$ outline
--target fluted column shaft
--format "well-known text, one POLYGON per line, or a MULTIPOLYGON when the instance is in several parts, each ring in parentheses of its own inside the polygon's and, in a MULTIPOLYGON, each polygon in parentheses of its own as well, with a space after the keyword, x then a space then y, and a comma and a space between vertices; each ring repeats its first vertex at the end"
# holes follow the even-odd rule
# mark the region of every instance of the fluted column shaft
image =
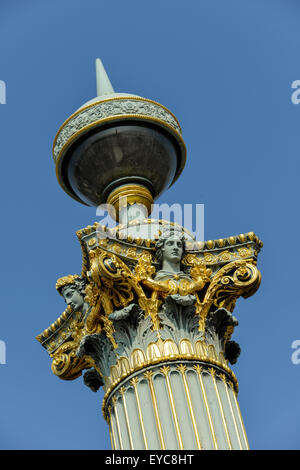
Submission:
POLYGON ((133 450, 144 449, 148 450, 169 449, 190 450, 215 449, 240 450, 249 448, 247 439, 238 403, 234 384, 228 374, 219 367, 192 360, 182 362, 176 361, 157 364, 141 370, 128 377, 115 388, 107 399, 104 408, 110 429, 112 448, 116 450, 133 450))

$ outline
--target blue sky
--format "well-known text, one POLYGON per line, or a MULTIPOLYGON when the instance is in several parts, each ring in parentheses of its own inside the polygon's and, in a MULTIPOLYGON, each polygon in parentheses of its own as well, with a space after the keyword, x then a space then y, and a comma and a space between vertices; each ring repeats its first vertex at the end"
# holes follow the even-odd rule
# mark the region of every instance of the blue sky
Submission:
POLYGON ((84 103, 96 95, 94 63, 96 57, 101 57, 116 91, 132 93, 160 102, 176 115, 182 127, 187 150, 187 164, 179 180, 158 202, 205 203, 205 239, 216 239, 253 231, 265 242, 257 263, 262 273, 262 285, 252 298, 238 300, 235 312, 239 322, 233 337, 241 346, 242 352, 238 362, 233 368, 240 385, 239 401, 251 449, 299 449, 300 406, 299 402, 300 366, 292 363, 292 341, 300 339, 299 284, 299 142, 300 106, 291 103, 292 81, 300 79, 300 4, 295 0, 198 0, 106 1, 100 0, 2 1, 0 5, 0 79, 6 82, 6 104, 0 105, 1 203, 2 304, 0 318, 0 339, 6 343, 6 364, 0 364, 0 449, 110 449, 108 429, 101 412, 103 392, 93 393, 84 386, 81 378, 71 382, 62 381, 52 374, 48 355, 34 338, 61 314, 66 306, 54 289, 57 277, 81 271, 81 254, 75 231, 97 221, 95 209, 81 205, 66 195, 57 184, 51 150, 56 132, 65 119, 84 103))

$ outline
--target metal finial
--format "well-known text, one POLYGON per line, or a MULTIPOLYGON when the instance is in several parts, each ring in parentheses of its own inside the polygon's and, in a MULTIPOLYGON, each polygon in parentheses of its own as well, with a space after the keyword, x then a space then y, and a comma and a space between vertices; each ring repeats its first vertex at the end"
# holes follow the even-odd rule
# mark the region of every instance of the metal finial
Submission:
POLYGON ((96 76, 97 92, 97 96, 100 96, 114 93, 114 90, 109 79, 102 62, 98 57, 96 60, 96 76))

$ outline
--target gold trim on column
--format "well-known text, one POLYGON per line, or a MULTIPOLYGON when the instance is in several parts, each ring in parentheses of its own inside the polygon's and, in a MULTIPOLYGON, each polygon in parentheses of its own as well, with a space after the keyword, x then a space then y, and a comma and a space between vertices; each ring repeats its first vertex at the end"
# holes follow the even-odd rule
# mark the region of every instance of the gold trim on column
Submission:
POLYGON ((221 414, 224 426, 226 436, 228 445, 230 450, 233 450, 230 438, 226 421, 222 404, 221 400, 217 386, 215 378, 216 371, 212 368, 207 369, 210 373, 212 377, 213 382, 218 401, 221 414))
POLYGON ((147 441, 144 424, 141 408, 138 392, 137 387, 139 380, 137 377, 134 377, 130 382, 134 388, 134 391, 137 405, 140 423, 143 437, 145 448, 145 450, 148 450, 148 446, 147 441))
POLYGON ((202 447, 196 423, 193 409, 188 385, 186 378, 185 373, 187 366, 182 364, 177 366, 177 368, 181 374, 183 381, 184 387, 188 402, 189 411, 191 416, 192 422, 193 427, 196 439, 198 449, 202 450, 202 447))
POLYGON ((160 442, 162 450, 166 450, 161 424, 158 409, 156 397, 154 388, 152 380, 153 371, 147 371, 144 373, 144 377, 147 379, 149 384, 152 402, 156 421, 158 432, 160 442))
POLYGON ((134 450, 133 442, 131 432, 129 420, 128 414, 126 401, 125 394, 126 390, 125 387, 121 387, 120 392, 122 398, 124 410, 125 415, 126 425, 128 432, 130 444, 131 450, 134 450))
POLYGON ((109 433, 111 446, 112 450, 116 450, 114 446, 112 436, 111 430, 111 426, 109 423, 109 433))
POLYGON ((204 403, 208 419, 211 432, 215 449, 218 450, 218 445, 216 436, 212 419, 210 412, 207 398, 206 393, 203 382, 201 373, 203 369, 202 366, 198 365, 194 365, 194 368, 196 371, 200 385, 204 403))
POLYGON ((232 390, 235 403, 238 414, 239 417, 242 430, 244 439, 246 444, 247 449, 249 450, 250 448, 246 432, 243 420, 240 409, 239 404, 236 397, 236 393, 233 387, 230 382, 230 385, 232 390))
POLYGON ((119 441, 121 450, 123 450, 123 445, 121 435, 119 420, 118 415, 116 403, 117 402, 117 398, 115 397, 113 397, 112 400, 114 408, 114 412, 116 420, 118 436, 119 437, 119 441))
POLYGON ((233 420, 234 426, 239 444, 240 449, 242 450, 243 448, 240 438, 240 434, 237 425, 236 420, 232 406, 231 400, 229 395, 227 382, 225 374, 220 374, 220 377, 224 385, 226 392, 226 394, 233 420))
POLYGON ((174 401, 174 398, 169 378, 168 374, 170 370, 170 366, 165 366, 161 368, 160 369, 160 370, 163 374, 165 377, 167 388, 171 406, 172 413, 176 431, 179 447, 182 450, 184 450, 179 424, 174 401))
POLYGON ((113 427, 112 418, 111 407, 110 405, 108 409, 109 415, 109 423, 108 421, 109 427, 109 432, 111 444, 112 450, 116 450, 117 449, 115 440, 114 436, 113 427))
POLYGON ((238 392, 238 383, 236 378, 232 370, 227 366, 219 361, 214 360, 210 358, 193 355, 188 357, 182 354, 177 354, 173 356, 163 356, 160 358, 152 359, 152 361, 148 360, 135 366, 131 368, 125 373, 114 379, 111 379, 111 382, 107 388, 103 400, 102 406, 102 410, 105 420, 106 416, 105 409, 108 397, 110 396, 113 391, 121 382, 125 380, 134 373, 146 368, 150 366, 156 366, 159 364, 161 364, 179 361, 185 361, 190 363, 195 362, 201 362, 205 363, 209 365, 215 366, 221 369, 228 374, 230 379, 234 382, 234 386, 238 392))
POLYGON ((107 201, 108 206, 112 206, 116 209, 113 211, 108 207, 108 210, 111 217, 118 221, 119 221, 119 216, 121 209, 129 205, 140 204, 147 208, 147 215, 149 216, 151 212, 151 208, 154 202, 153 197, 151 193, 146 187, 139 184, 129 184, 118 187, 109 194, 107 201))
POLYGON ((111 422, 111 427, 113 440, 114 446, 114 450, 118 450, 118 448, 116 438, 114 427, 113 416, 111 422))

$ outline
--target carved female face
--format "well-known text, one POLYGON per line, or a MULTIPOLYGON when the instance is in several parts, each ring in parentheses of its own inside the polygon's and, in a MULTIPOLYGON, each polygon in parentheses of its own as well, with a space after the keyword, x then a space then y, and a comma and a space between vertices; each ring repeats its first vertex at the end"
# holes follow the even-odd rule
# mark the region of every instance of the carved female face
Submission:
POLYGON ((166 260, 173 263, 177 263, 181 260, 183 253, 183 243, 181 239, 173 236, 171 236, 165 240, 162 250, 163 260, 166 260))
POLYGON ((73 311, 79 311, 83 308, 84 302, 83 296, 79 292, 74 285, 68 285, 62 289, 62 294, 64 298, 67 305, 70 305, 73 311))

